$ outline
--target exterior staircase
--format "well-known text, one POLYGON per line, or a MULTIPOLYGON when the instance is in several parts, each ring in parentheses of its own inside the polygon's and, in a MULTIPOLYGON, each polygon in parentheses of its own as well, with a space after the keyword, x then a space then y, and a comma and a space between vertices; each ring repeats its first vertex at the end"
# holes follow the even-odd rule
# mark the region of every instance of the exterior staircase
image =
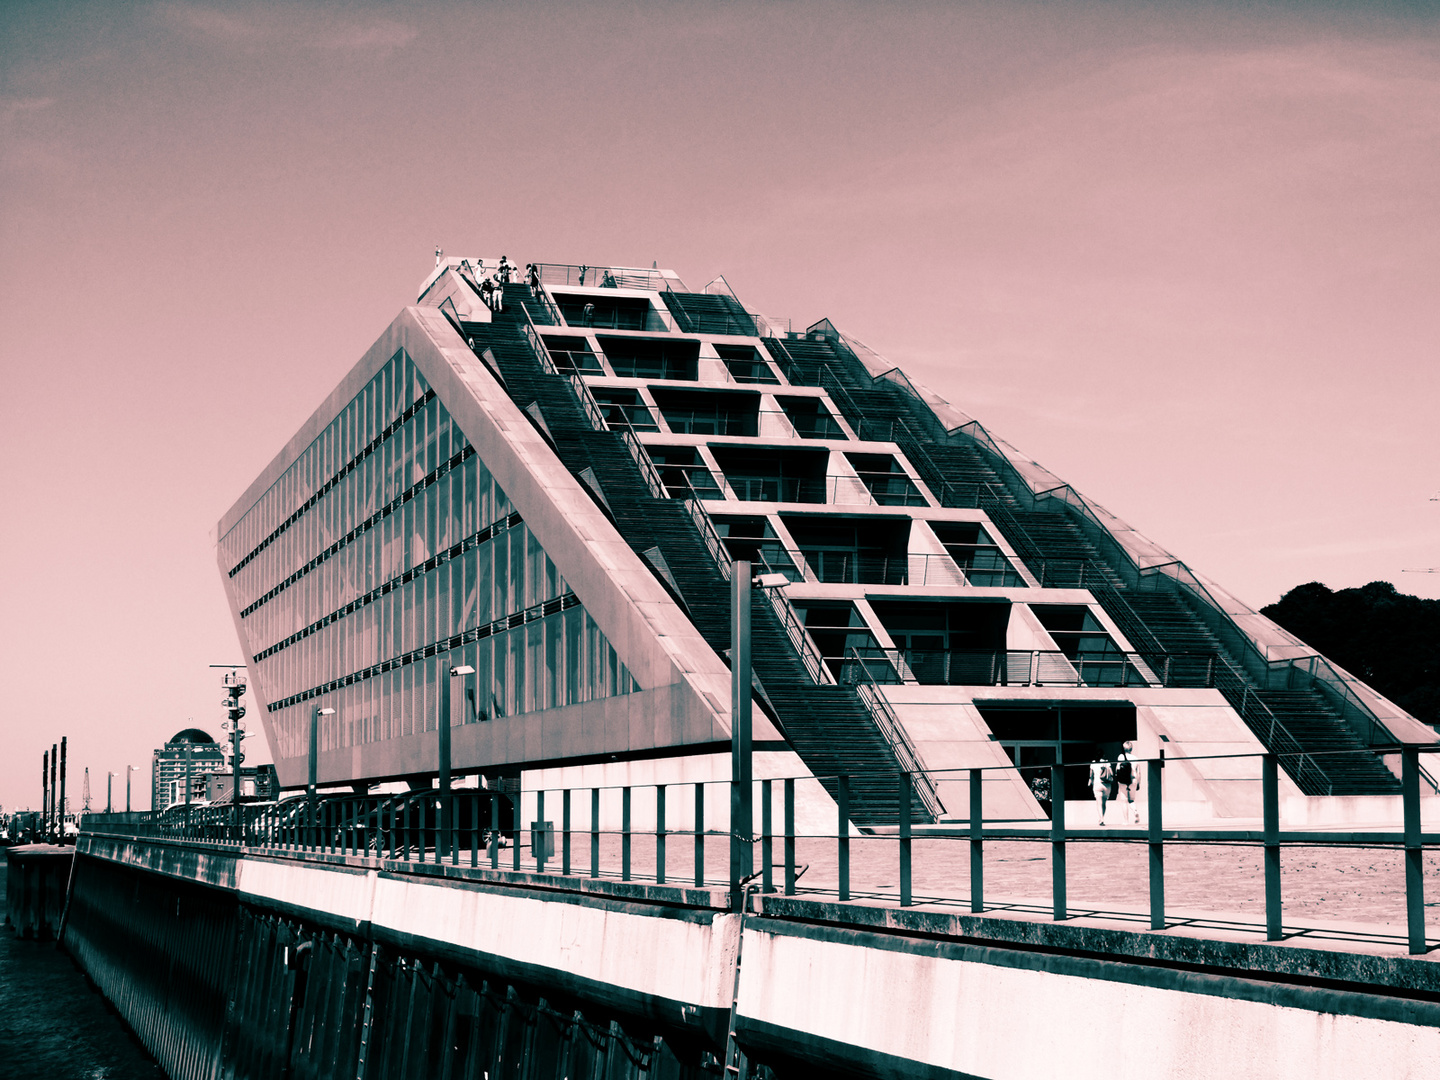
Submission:
POLYGON ((936 439, 929 431, 935 420, 922 414, 924 408, 884 380, 873 379, 849 347, 829 337, 765 339, 764 343, 791 380, 825 387, 860 436, 897 442, 943 505, 981 506, 1042 586, 1087 588, 1136 649, 1162 670, 1166 685, 1218 687, 1264 745, 1280 757, 1282 767, 1306 794, 1397 794, 1399 781, 1367 747, 1319 690, 1263 690, 1178 592, 1138 592, 1100 551, 1067 509, 1043 510, 1025 505, 1033 500, 1010 489, 979 444, 936 439))
MULTIPOLYGON (((656 578, 677 597, 698 631, 721 657, 728 657, 731 641, 731 586, 713 558, 683 500, 655 498, 618 432, 593 430, 565 377, 545 371, 529 345, 518 305, 526 286, 507 286, 504 307, 489 323, 461 324, 477 352, 490 348, 514 402, 523 409, 536 404, 561 462, 592 491, 583 473, 588 469, 604 495, 596 502, 609 514, 627 543, 653 568, 643 553, 658 547, 674 583, 656 571, 656 578)), ((752 593, 752 666, 775 720, 790 745, 833 797, 838 789, 835 776, 849 777, 851 820, 861 827, 898 822, 897 759, 852 685, 815 685, 768 600, 757 591, 752 593)))

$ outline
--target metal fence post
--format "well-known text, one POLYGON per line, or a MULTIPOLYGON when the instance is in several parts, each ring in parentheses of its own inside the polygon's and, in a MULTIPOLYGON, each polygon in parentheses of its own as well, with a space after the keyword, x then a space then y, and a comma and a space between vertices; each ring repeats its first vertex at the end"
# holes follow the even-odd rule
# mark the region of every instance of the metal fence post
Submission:
POLYGON ((656 787, 656 880, 657 884, 664 884, 666 879, 665 853, 666 833, 666 786, 659 783, 656 787))
POLYGON ((1052 884, 1053 918, 1056 922, 1067 919, 1067 879, 1066 866, 1064 765, 1051 765, 1052 817, 1051 826, 1052 858, 1052 884))
POLYGON ((1410 954, 1424 954, 1427 950, 1423 889, 1423 849, 1421 843, 1421 824, 1419 778, 1419 755, 1417 746, 1409 745, 1402 748, 1401 772, 1406 882, 1407 920, 1410 954))
POLYGON ((480 810, 481 798, 478 792, 471 797, 471 835, 470 864, 472 868, 478 866, 480 826, 480 810))
POLYGON ((849 852, 849 781, 847 776, 843 775, 837 777, 837 808, 838 812, 837 835, 838 879, 838 900, 847 902, 850 898, 849 852))
POLYGON ((766 893, 774 892, 773 875, 773 780, 767 779, 762 782, 761 817, 761 831, 762 891, 766 893))
POLYGON ((622 881, 631 881, 631 787, 627 785, 622 790, 622 881))
POLYGON ((910 779, 907 773, 901 772, 898 778, 899 826, 899 870, 900 904, 903 908, 912 904, 911 793, 910 779))
POLYGON ((696 782, 694 793, 694 880, 696 888, 704 886, 704 782, 696 782))
POLYGON ((492 792, 490 800, 490 818, 491 830, 489 840, 489 856, 491 869, 498 869, 499 857, 499 831, 500 817, 498 792, 492 792))
POLYGON ((970 905, 972 913, 981 913, 984 909, 983 804, 982 769, 973 768, 969 770, 970 838, 970 905))
POLYGON ((567 788, 563 791, 562 800, 562 875, 569 876, 571 872, 571 790, 567 788))
POLYGON ((795 807, 795 782, 793 778, 785 778, 784 783, 783 799, 784 857, 784 895, 794 895, 796 890, 795 807))
POLYGON ((600 788, 591 788, 591 822, 590 845, 590 877, 597 878, 599 874, 599 848, 600 836, 599 827, 600 805, 600 788))
POLYGON ((536 873, 544 873, 549 834, 546 826, 544 805, 546 793, 542 790, 537 791, 536 831, 532 833, 531 847, 536 860, 536 873), (540 842, 536 851, 536 841, 537 837, 540 842))
POLYGON ((1265 893, 1267 940, 1280 940, 1282 936, 1282 901, 1281 897, 1277 757, 1267 753, 1262 760, 1262 784, 1265 893))
POLYGON ((1150 922, 1152 931, 1164 929, 1165 922, 1163 822, 1162 817, 1162 781, 1164 762, 1162 748, 1160 757, 1149 761, 1147 767, 1149 872, 1150 922))

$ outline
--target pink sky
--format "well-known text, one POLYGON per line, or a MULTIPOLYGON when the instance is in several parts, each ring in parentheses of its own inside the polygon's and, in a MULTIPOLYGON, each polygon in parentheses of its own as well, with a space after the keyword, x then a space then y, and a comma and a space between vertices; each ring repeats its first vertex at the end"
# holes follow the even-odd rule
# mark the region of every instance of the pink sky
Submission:
POLYGON ((9 4, 0 9, 0 506, 0 806, 35 804, 40 754, 67 733, 76 807, 84 766, 102 805, 106 771, 148 764, 150 750, 191 721, 218 734, 220 691, 209 665, 241 658, 213 559, 213 524, 413 294, 434 248, 536 260, 670 265, 696 287, 722 272, 747 305, 803 325, 825 315, 1205 574, 1257 607, 1310 579, 1338 588, 1386 578, 1407 592, 1440 597, 1440 576, 1401 572, 1440 564, 1436 343, 1440 335, 1440 19, 1428 5, 1072 4, 798 4, 445 5, 9 4))

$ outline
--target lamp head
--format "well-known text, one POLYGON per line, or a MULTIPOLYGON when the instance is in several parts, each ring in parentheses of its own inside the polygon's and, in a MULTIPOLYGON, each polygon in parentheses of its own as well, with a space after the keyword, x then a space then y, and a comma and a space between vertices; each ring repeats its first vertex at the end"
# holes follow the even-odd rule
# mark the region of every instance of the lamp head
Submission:
POLYGON ((473 674, 475 670, 472 666, 466 665, 461 665, 451 669, 450 674, 453 676, 461 676, 473 674))

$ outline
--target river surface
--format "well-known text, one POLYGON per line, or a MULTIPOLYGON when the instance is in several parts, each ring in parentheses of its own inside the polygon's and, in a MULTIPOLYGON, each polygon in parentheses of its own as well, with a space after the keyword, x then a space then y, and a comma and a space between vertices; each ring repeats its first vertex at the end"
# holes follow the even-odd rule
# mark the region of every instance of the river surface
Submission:
MULTIPOLYGON (((22 940, 8 927, 0 926, 0 1077, 4 1080, 165 1080, 164 1073, 70 959, 52 943, 22 940)), ((4 896, 8 864, 0 852, 0 897, 4 896)))

